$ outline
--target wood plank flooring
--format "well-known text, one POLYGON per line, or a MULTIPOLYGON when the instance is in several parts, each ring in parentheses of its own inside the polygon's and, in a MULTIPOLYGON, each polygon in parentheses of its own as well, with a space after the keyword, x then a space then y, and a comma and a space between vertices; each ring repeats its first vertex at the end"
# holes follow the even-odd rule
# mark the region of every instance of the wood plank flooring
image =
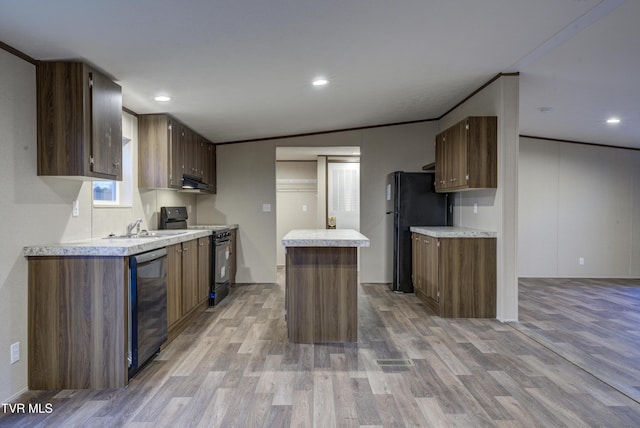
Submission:
POLYGON ((512 325, 527 335, 640 403, 640 280, 626 279, 520 279, 519 284, 519 322, 512 325))
MULTIPOLYGON (((206 311, 124 389, 94 390, 31 391, 20 398, 19 403, 50 403, 54 410, 48 414, 0 413, 0 426, 23 427, 77 426, 96 427, 289 427, 419 426, 424 427, 532 427, 581 426, 640 427, 640 404, 535 341, 516 328, 494 320, 474 319, 443 319, 435 316, 413 295, 393 295, 386 285, 366 284, 359 286, 359 338, 356 344, 288 344, 284 319, 284 288, 282 284, 237 285, 220 305, 206 311), (381 359, 408 360, 407 365, 379 365, 381 359)), ((633 358, 634 347, 619 351, 626 361, 633 358)), ((555 310, 551 304, 541 309, 551 316, 555 310)), ((536 308, 520 308, 524 318, 536 308)), ((625 321, 625 329, 638 315, 638 311, 625 321)), ((626 296, 616 297, 624 303, 626 296)))

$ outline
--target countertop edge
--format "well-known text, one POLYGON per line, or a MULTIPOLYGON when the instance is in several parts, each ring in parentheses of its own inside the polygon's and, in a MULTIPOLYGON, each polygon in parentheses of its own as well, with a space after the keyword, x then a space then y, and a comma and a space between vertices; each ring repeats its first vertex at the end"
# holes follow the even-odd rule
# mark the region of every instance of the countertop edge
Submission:
POLYGON ((300 229, 298 230, 292 230, 283 237, 281 242, 284 247, 370 247, 370 240, 359 232, 351 229, 300 229))
POLYGON ((438 226, 410 226, 410 232, 418 233, 437 238, 496 238, 497 234, 496 232, 470 228, 462 227, 438 226))
POLYGON ((216 230, 229 229, 234 230, 239 228, 237 224, 225 224, 215 225, 213 224, 209 225, 203 224, 205 225, 189 225, 188 228, 190 230, 216 230))
POLYGON ((188 241, 208 236, 212 234, 212 230, 189 230, 185 233, 180 235, 157 238, 110 239, 106 238, 96 238, 84 240, 49 244, 26 246, 22 249, 24 257, 79 256, 118 257, 129 256, 188 241))
POLYGON ((307 240, 297 239, 285 240, 283 239, 281 244, 285 247, 370 247, 370 240, 324 240, 320 239, 316 240, 312 239, 307 240))

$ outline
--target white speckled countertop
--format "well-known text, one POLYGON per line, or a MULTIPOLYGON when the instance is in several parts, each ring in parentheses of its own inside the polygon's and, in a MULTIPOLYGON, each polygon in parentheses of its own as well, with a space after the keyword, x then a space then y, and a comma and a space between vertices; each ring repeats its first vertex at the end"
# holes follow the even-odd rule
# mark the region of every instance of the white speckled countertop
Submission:
POLYGON ((23 253, 25 257, 50 256, 129 256, 206 236, 211 235, 212 231, 209 229, 205 230, 184 230, 184 233, 177 235, 154 238, 145 237, 127 238, 99 238, 76 241, 29 246, 24 247, 23 253))
POLYGON ((211 230, 213 231, 225 229, 238 229, 238 225, 236 224, 229 224, 227 225, 192 225, 188 226, 188 229, 195 230, 211 230))
POLYGON ((409 231, 439 238, 493 238, 497 237, 497 233, 495 232, 463 227, 435 226, 412 226, 409 231))
POLYGON ((291 231, 284 236, 282 240, 282 245, 286 247, 369 247, 370 243, 369 239, 365 236, 354 230, 350 229, 301 229, 291 231))

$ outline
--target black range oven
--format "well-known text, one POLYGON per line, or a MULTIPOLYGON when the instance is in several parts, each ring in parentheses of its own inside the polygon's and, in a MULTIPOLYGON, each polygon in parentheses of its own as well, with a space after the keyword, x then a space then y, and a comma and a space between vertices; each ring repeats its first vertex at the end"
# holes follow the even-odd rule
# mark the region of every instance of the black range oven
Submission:
POLYGON ((186 207, 161 207, 160 211, 159 228, 160 230, 169 229, 187 229, 187 223, 188 215, 186 207))
POLYGON ((222 229, 213 231, 212 242, 212 269, 209 305, 214 306, 218 304, 224 297, 228 295, 230 286, 229 273, 230 241, 230 233, 229 229, 222 229))

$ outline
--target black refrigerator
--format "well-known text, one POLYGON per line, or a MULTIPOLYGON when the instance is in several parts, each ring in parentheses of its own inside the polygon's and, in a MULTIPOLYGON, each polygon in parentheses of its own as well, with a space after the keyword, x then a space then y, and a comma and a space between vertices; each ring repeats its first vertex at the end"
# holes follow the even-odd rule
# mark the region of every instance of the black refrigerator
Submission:
POLYGON ((453 211, 448 194, 435 192, 433 173, 409 172, 396 171, 387 175, 386 197, 387 230, 392 238, 391 255, 393 262, 393 274, 391 287, 394 292, 413 293, 413 286, 411 277, 412 251, 410 226, 444 226, 452 224, 452 215, 448 214, 453 211))

